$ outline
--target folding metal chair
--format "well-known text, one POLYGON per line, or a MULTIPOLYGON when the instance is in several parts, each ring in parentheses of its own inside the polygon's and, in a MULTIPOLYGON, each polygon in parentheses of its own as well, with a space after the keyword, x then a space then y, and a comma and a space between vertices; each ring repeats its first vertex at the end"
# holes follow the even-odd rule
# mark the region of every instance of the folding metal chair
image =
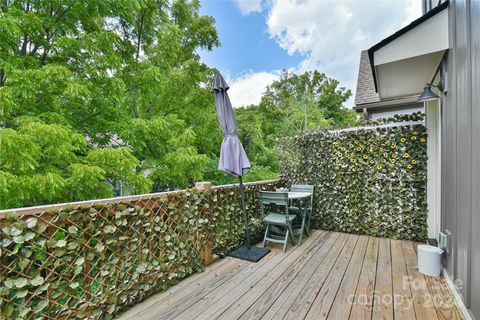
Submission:
POLYGON ((294 246, 292 226, 292 221, 296 218, 296 214, 289 214, 289 209, 288 193, 284 192, 276 192, 260 191, 260 203, 261 215, 266 226, 266 228, 263 243, 264 248, 267 242, 281 243, 284 245, 283 250, 285 253, 287 246, 289 236, 294 246), (285 234, 278 233, 271 229, 272 226, 278 227, 285 230, 285 234), (275 207, 275 211, 271 211, 273 204, 275 207), (267 212, 265 212, 265 207, 269 208, 267 212))
POLYGON ((295 235, 299 235, 299 244, 301 244, 304 230, 308 236, 309 235, 310 229, 310 223, 313 205, 313 201, 314 187, 313 185, 301 184, 291 185, 290 191, 295 192, 300 192, 311 193, 310 197, 305 205, 305 212, 301 212, 300 207, 295 206, 290 204, 289 208, 289 212, 296 215, 301 216, 302 220, 300 225, 296 229, 294 225, 295 235))

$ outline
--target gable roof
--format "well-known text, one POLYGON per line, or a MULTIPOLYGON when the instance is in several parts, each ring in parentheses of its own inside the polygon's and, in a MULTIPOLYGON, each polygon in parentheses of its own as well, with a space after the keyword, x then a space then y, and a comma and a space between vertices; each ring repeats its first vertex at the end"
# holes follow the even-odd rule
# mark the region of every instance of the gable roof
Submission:
POLYGON ((374 52, 385 46, 430 18, 434 16, 447 8, 449 1, 447 0, 442 3, 419 18, 415 20, 408 25, 371 47, 370 49, 362 51, 361 54, 355 99, 355 104, 354 109, 358 111, 362 110, 366 104, 373 104, 377 105, 381 101, 378 91, 374 63, 374 52))
POLYGON ((365 50, 361 52, 357 84, 355 98, 355 106, 375 102, 379 102, 380 98, 378 94, 375 89, 375 86, 368 50, 365 50))
POLYGON ((373 73, 374 67, 374 52, 390 43, 404 34, 413 29, 424 22, 437 14, 445 9, 447 9, 449 5, 449 0, 446 1, 437 6, 426 13, 419 18, 413 21, 409 24, 391 35, 382 40, 367 50, 369 58, 370 66, 372 70, 373 80, 375 91, 378 91, 377 84, 376 74, 373 73))

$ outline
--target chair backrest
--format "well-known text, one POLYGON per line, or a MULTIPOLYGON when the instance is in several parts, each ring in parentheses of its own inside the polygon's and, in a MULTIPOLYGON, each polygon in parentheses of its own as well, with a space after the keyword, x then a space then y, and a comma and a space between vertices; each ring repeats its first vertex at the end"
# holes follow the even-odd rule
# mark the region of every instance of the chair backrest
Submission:
POLYGON ((273 204, 281 206, 288 206, 288 193, 286 192, 280 192, 264 191, 260 191, 260 201, 262 205, 269 204, 273 204))
MULTIPOLYGON (((260 191, 260 213, 262 217, 262 219, 265 215, 265 208, 263 207, 268 206, 269 208, 272 204, 278 206, 283 207, 283 212, 287 217, 287 221, 288 219, 288 203, 289 205, 288 196, 288 192, 280 192, 264 191, 260 191)), ((281 211, 277 213, 282 213, 282 209, 281 211)))
POLYGON ((300 184, 296 184, 291 186, 291 191, 296 192, 307 192, 312 194, 310 198, 310 208, 313 204, 313 201, 314 187, 315 189, 314 185, 300 184))
POLYGON ((296 192, 308 192, 313 193, 314 191, 314 187, 313 185, 301 184, 296 184, 291 186, 291 191, 296 192))

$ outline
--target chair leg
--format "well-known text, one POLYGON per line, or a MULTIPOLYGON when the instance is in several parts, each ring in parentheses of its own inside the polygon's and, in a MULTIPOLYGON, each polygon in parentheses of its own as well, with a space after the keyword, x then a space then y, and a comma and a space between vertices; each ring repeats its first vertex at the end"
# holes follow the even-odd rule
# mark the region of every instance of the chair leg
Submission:
POLYGON ((307 209, 308 214, 307 215, 307 220, 306 227, 307 235, 310 235, 311 218, 312 211, 307 209))
MULTIPOLYGON (((302 240, 303 236, 301 233, 298 240, 298 245, 301 245, 302 244, 302 240)), ((303 231, 302 232, 303 234, 303 231)))
POLYGON ((286 249, 288 244, 289 230, 287 229, 285 238, 283 252, 286 252, 286 249))
POLYGON ((268 224, 267 224, 264 236, 263 243, 263 247, 265 247, 266 243, 266 238, 267 238, 270 225, 268 224))
POLYGON ((288 235, 290 234, 291 242, 292 240, 292 245, 295 245, 293 236, 293 232, 290 224, 289 226, 288 224, 287 229, 287 243, 288 241, 288 235), (289 232, 290 230, 290 233, 289 232))
POLYGON ((300 245, 302 244, 303 234, 305 230, 305 215, 303 219, 302 218, 301 231, 299 237, 298 244, 300 245))

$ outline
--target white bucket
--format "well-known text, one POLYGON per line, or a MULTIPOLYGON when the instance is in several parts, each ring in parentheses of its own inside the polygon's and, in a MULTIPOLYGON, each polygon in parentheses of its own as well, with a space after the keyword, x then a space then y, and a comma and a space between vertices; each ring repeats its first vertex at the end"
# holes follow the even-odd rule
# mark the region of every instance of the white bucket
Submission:
POLYGON ((441 270, 441 259, 443 252, 443 250, 437 247, 428 245, 418 245, 417 249, 418 253, 418 271, 423 274, 428 276, 439 277, 441 270))

